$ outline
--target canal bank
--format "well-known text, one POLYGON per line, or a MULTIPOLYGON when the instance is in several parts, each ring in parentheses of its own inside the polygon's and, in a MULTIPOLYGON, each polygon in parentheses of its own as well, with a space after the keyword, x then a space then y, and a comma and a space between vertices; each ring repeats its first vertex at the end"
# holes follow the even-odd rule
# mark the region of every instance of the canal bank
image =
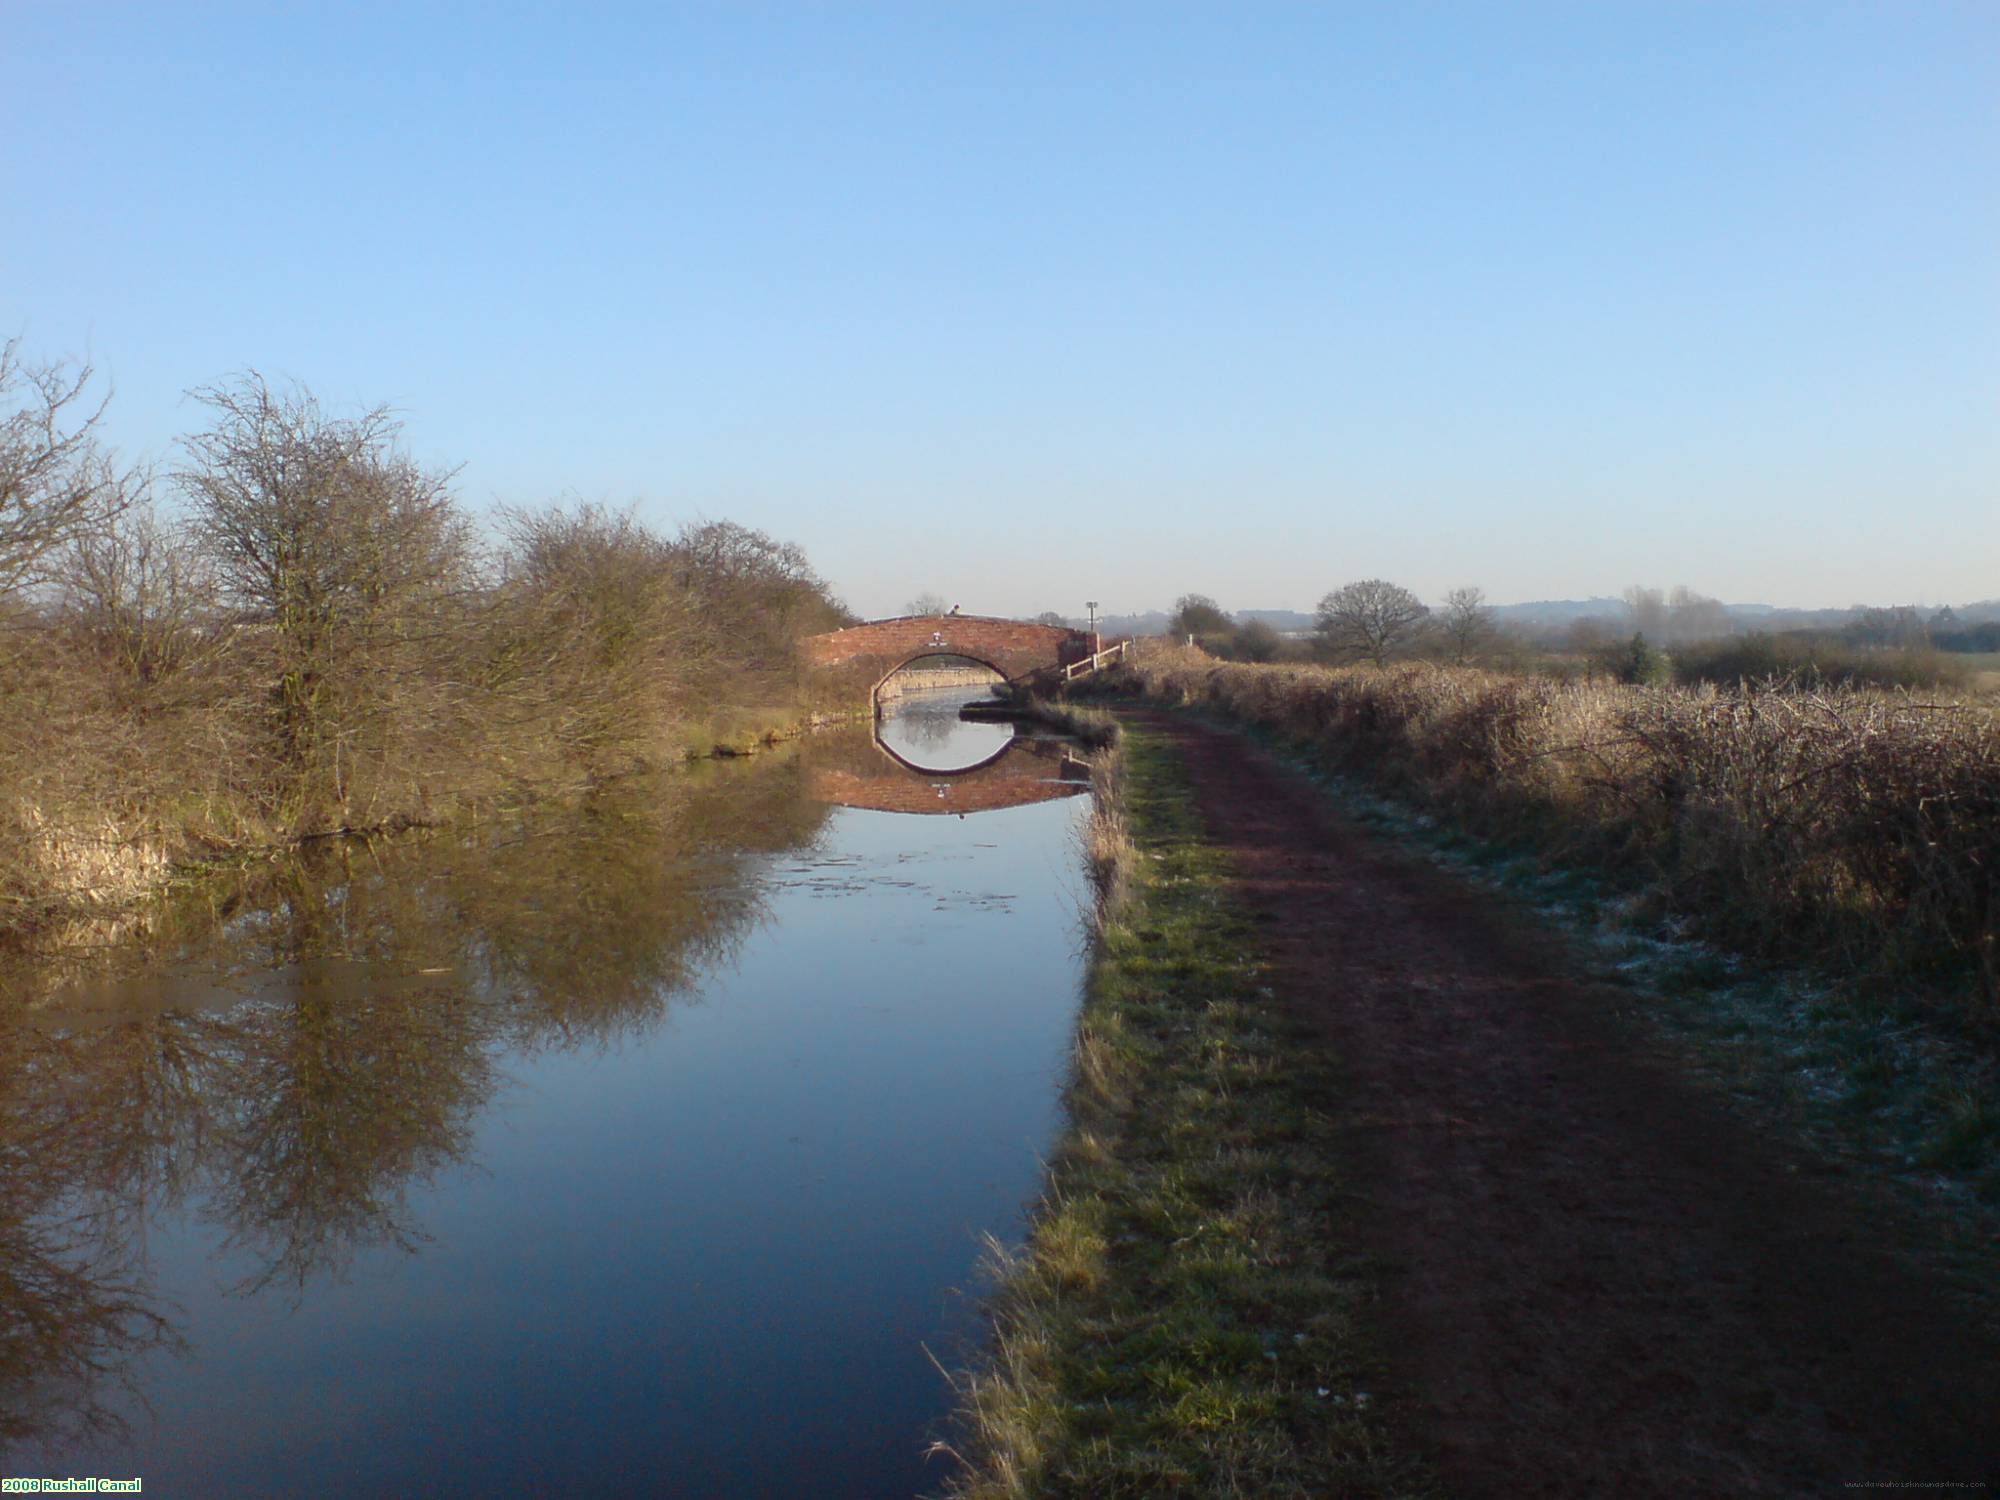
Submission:
MULTIPOLYGON (((1176 750, 1152 725, 1131 724, 1100 757, 1097 804, 1085 849, 1101 902, 1066 1094, 1069 1119, 1024 1248, 995 1257, 991 1357, 958 1378, 962 1408, 952 1447, 965 1464, 950 1492, 974 1500, 1103 1495, 1413 1496, 1429 1493, 1423 1469, 1392 1438, 1395 1407, 1360 1323, 1376 1281, 1359 1242, 1342 1231, 1353 1206, 1343 1175, 1336 1069, 1274 998, 1251 924, 1231 901, 1231 863, 1205 835, 1193 785, 1176 750)), ((1075 726, 1104 740, 1101 711, 1085 710, 1096 722, 1075 726)))

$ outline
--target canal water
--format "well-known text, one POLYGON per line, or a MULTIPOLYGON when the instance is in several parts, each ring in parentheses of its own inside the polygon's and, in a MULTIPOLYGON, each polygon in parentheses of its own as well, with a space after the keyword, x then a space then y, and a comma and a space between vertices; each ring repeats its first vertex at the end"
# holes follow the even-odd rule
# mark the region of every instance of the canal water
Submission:
POLYGON ((0 1034, 0 1474, 137 1477, 157 1496, 595 1495, 890 1497, 935 1488, 946 1468, 924 1454, 952 1404, 942 1375, 977 1339, 982 1239, 1017 1240, 1053 1135, 1082 962, 1076 828, 1089 802, 1066 747, 956 718, 964 692, 908 701, 876 738, 859 726, 759 757, 628 787, 575 815, 501 818, 464 831, 323 850, 314 860, 252 870, 68 965, 17 968, 0 1034))

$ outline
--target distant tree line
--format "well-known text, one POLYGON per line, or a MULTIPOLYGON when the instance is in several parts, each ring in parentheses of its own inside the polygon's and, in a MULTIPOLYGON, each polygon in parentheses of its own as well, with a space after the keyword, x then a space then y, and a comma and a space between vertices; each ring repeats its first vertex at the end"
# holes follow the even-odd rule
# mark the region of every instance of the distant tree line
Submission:
POLYGON ((1928 647, 1953 653, 1979 653, 2000 652, 2000 618, 1964 622, 1949 605, 1928 615, 1912 605, 1890 608, 1862 608, 1838 632, 1844 639, 1861 646, 1908 648, 1928 647))
POLYGON ((1435 612, 1407 589, 1379 578, 1352 582, 1326 594, 1319 602, 1311 635, 1306 639, 1288 638, 1262 618, 1229 616, 1209 595, 1192 593, 1180 596, 1168 621, 1168 633, 1226 659, 1250 662, 1317 660, 1332 662, 1367 661, 1380 665, 1403 655, 1421 655, 1462 664, 1476 659, 1492 645, 1497 634, 1482 590, 1470 586, 1452 590, 1435 612))
POLYGON ((1311 632, 1285 636, 1254 615, 1230 616, 1207 594, 1183 594, 1168 619, 1167 633, 1219 658, 1245 662, 1369 663, 1379 667, 1403 660, 1486 666, 1553 676, 1603 676, 1634 684, 1784 680, 1803 686, 1854 684, 1894 687, 1962 685, 1970 675, 1944 654, 2000 650, 2000 618, 1964 622, 1951 610, 1856 608, 1837 629, 1780 631, 1745 629, 1719 601, 1683 586, 1665 590, 1636 586, 1625 591, 1622 616, 1586 616, 1556 630, 1503 626, 1477 586, 1455 587, 1433 608, 1400 584, 1373 577, 1345 584, 1320 598, 1311 632))

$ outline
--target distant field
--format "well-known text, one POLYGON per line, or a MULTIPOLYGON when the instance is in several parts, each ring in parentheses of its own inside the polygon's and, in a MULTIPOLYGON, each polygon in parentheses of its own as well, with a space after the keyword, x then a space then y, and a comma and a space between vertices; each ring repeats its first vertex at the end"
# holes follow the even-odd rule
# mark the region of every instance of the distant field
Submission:
POLYGON ((2000 695, 2000 652, 1958 654, 1956 659, 1964 662, 1973 674, 1972 686, 1977 691, 1990 694, 2000 695))

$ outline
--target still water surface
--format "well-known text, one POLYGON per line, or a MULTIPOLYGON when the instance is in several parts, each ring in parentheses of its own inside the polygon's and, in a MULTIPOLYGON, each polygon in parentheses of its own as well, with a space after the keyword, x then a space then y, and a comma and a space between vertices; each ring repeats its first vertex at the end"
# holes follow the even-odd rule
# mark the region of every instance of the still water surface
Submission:
POLYGON ((5 1209, 0 1218, 0 1472, 143 1476, 148 1496, 401 1495, 448 1486, 487 1495, 904 1496, 935 1486, 944 1470, 922 1456, 951 1401, 927 1349, 949 1364, 976 1335, 980 1236, 1017 1237, 1056 1119, 1081 964, 1074 829, 1087 801, 1059 745, 1008 746, 1010 729, 957 721, 959 695, 909 701, 882 736, 906 762, 982 770, 927 779, 884 754, 863 728, 621 793, 585 812, 341 850, 263 871, 77 970, 21 969, 0 1041, 5 1209), (1009 801, 975 816, 910 816, 911 786, 926 809, 1009 801))

